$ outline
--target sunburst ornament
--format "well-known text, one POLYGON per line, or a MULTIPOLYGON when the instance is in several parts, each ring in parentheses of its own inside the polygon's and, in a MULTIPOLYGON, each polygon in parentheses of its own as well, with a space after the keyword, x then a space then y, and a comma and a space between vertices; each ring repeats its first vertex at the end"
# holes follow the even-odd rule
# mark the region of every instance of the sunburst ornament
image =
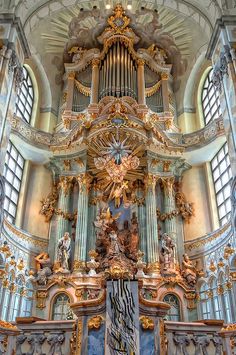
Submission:
POLYGON ((94 158, 94 163, 97 169, 102 170, 106 170, 111 180, 116 183, 120 183, 123 181, 128 170, 134 170, 138 168, 140 162, 138 157, 132 155, 132 151, 129 145, 126 145, 127 137, 122 141, 117 137, 116 139, 112 134, 112 140, 107 147, 103 147, 103 151, 101 152, 104 157, 94 158))

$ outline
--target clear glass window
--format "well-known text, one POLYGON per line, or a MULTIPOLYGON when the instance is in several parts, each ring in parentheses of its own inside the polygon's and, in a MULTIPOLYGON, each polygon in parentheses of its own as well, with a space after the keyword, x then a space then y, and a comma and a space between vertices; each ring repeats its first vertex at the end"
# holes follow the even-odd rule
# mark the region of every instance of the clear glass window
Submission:
POLYGON ((53 305, 53 310, 52 319, 55 320, 66 320, 68 316, 70 313, 70 308, 69 306, 70 300, 67 294, 61 293, 56 298, 53 305))
POLYGON ((4 169, 4 173, 6 181, 5 182, 6 194, 4 204, 5 215, 10 222, 13 223, 15 222, 17 207, 19 196, 24 166, 24 159, 14 145, 9 140, 9 144, 7 150, 5 165, 4 169))
POLYGON ((218 91, 216 90, 213 84, 212 79, 213 69, 211 69, 208 74, 203 86, 202 95, 202 104, 205 126, 213 120, 217 118, 221 115, 221 111, 218 91))
POLYGON ((33 88, 32 81, 28 72, 26 68, 24 67, 23 66, 23 71, 24 79, 20 88, 17 95, 15 112, 16 116, 20 117, 26 121, 26 122, 30 123, 32 113, 34 98, 34 93, 33 88))
POLYGON ((170 310, 168 311, 166 319, 172 321, 179 321, 181 320, 180 313, 180 308, 179 301, 176 295, 171 294, 167 294, 164 298, 163 301, 167 303, 171 306, 170 310))
POLYGON ((226 142, 221 149, 218 151, 214 157, 211 162, 211 167, 214 184, 216 196, 216 201, 218 209, 218 214, 221 227, 225 223, 229 220, 231 211, 230 190, 231 176, 232 176, 228 153, 228 147, 226 142))

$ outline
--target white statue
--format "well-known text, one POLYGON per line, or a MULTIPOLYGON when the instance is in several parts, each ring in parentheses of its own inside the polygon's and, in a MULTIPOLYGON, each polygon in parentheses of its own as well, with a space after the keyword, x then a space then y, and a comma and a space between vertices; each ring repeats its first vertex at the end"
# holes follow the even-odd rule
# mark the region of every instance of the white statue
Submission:
POLYGON ((174 253, 175 245, 171 237, 166 233, 165 232, 162 236, 161 245, 161 253, 160 258, 162 262, 164 267, 163 270, 165 271, 169 271, 174 269, 174 253))
POLYGON ((71 249, 71 240, 70 236, 68 232, 65 232, 64 236, 58 241, 57 250, 58 260, 60 264, 61 269, 68 271, 69 269, 69 264, 71 249))

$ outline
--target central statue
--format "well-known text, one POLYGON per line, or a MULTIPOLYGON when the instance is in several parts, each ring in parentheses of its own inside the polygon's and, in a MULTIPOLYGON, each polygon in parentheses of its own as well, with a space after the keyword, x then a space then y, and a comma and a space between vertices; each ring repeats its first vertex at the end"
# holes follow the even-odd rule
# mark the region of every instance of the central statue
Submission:
POLYGON ((129 222, 126 220, 123 225, 123 229, 119 229, 117 225, 117 219, 119 218, 120 214, 113 217, 109 209, 105 210, 107 211, 102 210, 94 222, 94 224, 97 230, 96 233, 97 238, 96 243, 96 251, 98 254, 98 260, 102 269, 104 270, 113 266, 118 266, 124 269, 135 270, 135 265, 137 261, 138 243, 138 227, 137 218, 134 212, 131 221, 131 225, 129 229, 129 222))

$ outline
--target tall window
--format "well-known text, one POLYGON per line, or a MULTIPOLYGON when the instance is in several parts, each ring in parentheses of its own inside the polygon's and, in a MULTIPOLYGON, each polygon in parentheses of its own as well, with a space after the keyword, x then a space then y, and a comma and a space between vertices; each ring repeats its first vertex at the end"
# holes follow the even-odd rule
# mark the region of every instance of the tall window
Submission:
POLYGON ((23 69, 24 79, 19 90, 16 101, 16 111, 15 109, 16 116, 18 116, 25 120, 26 122, 30 123, 32 113, 34 98, 34 93, 33 88, 32 81, 28 72, 24 66, 23 69))
POLYGON ((215 88, 213 84, 212 79, 213 70, 212 68, 208 74, 203 86, 202 95, 202 103, 203 113, 205 125, 206 125, 211 121, 220 116, 221 114, 220 104, 218 91, 215 88))
POLYGON ((6 198, 5 196, 4 206, 5 214, 7 218, 11 223, 15 222, 17 206, 21 184, 21 181, 23 173, 24 163, 24 159, 14 145, 9 141, 8 149, 7 150, 5 163, 4 174, 6 180, 5 182, 6 198))
POLYGON ((203 283, 200 290, 200 299, 201 311, 201 315, 203 319, 210 319, 211 317, 211 306, 209 298, 207 294, 208 288, 207 284, 205 283, 203 283))
POLYGON ((70 314, 70 309, 69 305, 70 301, 69 296, 63 293, 60 293, 56 298, 53 305, 53 310, 52 319, 55 320, 64 320, 68 319, 68 315, 70 314))
POLYGON ((163 301, 169 304, 171 307, 168 312, 167 315, 167 320, 174 321, 180 321, 180 307, 178 297, 172 294, 168 294, 164 297, 163 301))
POLYGON ((230 195, 230 182, 232 175, 231 171, 229 158, 228 153, 228 147, 226 142, 222 147, 217 153, 214 157, 211 162, 211 166, 216 195, 216 199, 218 210, 220 225, 222 225, 226 223, 230 217, 231 206, 230 195))

